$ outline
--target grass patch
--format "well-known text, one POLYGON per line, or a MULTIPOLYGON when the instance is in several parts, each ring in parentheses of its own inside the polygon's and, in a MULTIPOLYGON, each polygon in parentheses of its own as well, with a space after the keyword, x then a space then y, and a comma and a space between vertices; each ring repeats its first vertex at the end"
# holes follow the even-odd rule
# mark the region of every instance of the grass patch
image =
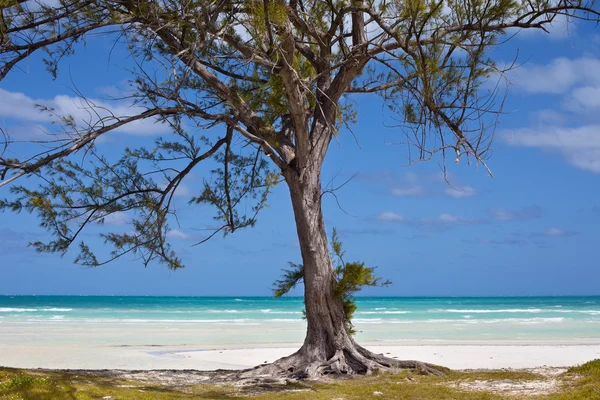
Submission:
POLYGON ((474 370, 472 371, 453 371, 447 374, 447 378, 450 380, 504 380, 523 381, 542 380, 546 378, 543 375, 536 373, 525 371, 496 370, 492 371, 488 370, 474 370))
POLYGON ((600 359, 596 359, 591 361, 590 361, 581 365, 572 367, 568 369, 567 374, 578 374, 586 376, 591 376, 600 377, 600 359))
POLYGON ((532 400, 600 400, 600 359, 572 368, 562 375, 550 377, 528 372, 514 371, 472 371, 460 372, 450 371, 446 377, 423 376, 407 372, 395 374, 383 374, 367 377, 354 377, 329 383, 302 382, 298 384, 280 385, 261 384, 241 387, 231 384, 201 384, 182 386, 167 386, 154 382, 118 378, 92 373, 56 372, 0 368, 0 400, 19 399, 86 400, 108 398, 123 400, 137 399, 141 400, 184 399, 240 399, 249 398, 257 400, 330 400, 334 399, 355 400, 375 399, 380 400, 503 400, 511 399, 532 400), (517 384, 558 378, 560 392, 551 394, 502 393, 492 390, 465 390, 463 383, 482 381, 487 382, 510 381, 517 384))
POLYGON ((600 400, 600 359, 596 359, 580 365, 569 368, 566 373, 562 375, 563 383, 563 392, 548 396, 547 400, 600 400))

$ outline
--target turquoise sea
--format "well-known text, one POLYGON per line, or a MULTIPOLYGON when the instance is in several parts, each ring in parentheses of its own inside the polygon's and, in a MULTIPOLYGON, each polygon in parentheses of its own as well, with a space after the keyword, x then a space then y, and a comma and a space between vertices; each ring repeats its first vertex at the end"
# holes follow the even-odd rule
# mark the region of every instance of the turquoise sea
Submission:
MULTIPOLYGON (((183 337, 178 337, 178 330, 198 339, 196 344, 239 342, 267 343, 288 343, 301 341, 305 327, 302 298, 292 297, 277 299, 266 297, 132 297, 110 296, 0 296, 0 345, 3 341, 3 327, 7 332, 32 331, 61 332, 67 328, 83 332, 110 326, 120 327, 124 333, 130 326, 132 331, 162 332, 168 330, 169 334, 143 338, 145 344, 166 344, 184 341, 183 337)), ((600 343, 600 296, 585 297, 451 297, 429 298, 383 297, 359 297, 354 322, 358 330, 357 339, 372 342, 515 342, 600 343)), ((45 340, 43 335, 33 335, 40 341, 45 340)), ((119 343, 119 337, 115 334, 114 342, 119 343)))

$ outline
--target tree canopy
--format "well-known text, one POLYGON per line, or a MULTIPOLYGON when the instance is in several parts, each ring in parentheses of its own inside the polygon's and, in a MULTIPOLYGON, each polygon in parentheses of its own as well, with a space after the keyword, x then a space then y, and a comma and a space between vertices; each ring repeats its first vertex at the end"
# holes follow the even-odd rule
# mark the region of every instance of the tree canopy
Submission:
MULTIPOLYGON (((481 85, 490 74, 500 72, 489 53, 517 29, 544 28, 558 17, 597 19, 598 14, 592 1, 447 0, 257 1, 160 0, 154 1, 117 0, 83 1, 2 0, 1 5, 0 42, 0 81, 34 53, 44 53, 44 62, 51 76, 56 77, 66 57, 75 56, 77 45, 94 33, 130 50, 134 65, 129 72, 134 90, 123 96, 144 111, 131 115, 119 115, 82 97, 82 104, 89 112, 88 120, 78 120, 69 115, 54 115, 61 130, 45 143, 27 146, 27 155, 15 159, 8 156, 17 141, 4 131, 3 150, 0 154, 0 186, 10 185, 14 196, 0 203, 0 207, 37 213, 54 238, 50 243, 34 243, 39 251, 64 252, 77 238, 84 227, 117 212, 133 212, 132 231, 126 234, 106 233, 103 238, 115 247, 110 260, 131 252, 141 255, 146 263, 158 259, 174 269, 182 265, 165 240, 173 195, 184 178, 203 160, 212 159, 220 164, 191 203, 207 203, 215 206, 219 232, 226 234, 253 224, 280 172, 293 168, 302 177, 306 169, 323 162, 331 138, 350 125, 358 112, 351 100, 354 96, 372 93, 381 95, 413 149, 413 160, 429 159, 438 152, 457 161, 464 157, 484 165, 502 99, 494 88, 482 90, 481 85), (108 132, 149 117, 172 127, 172 134, 159 138, 153 148, 126 148, 118 161, 97 153, 94 141, 108 132), (42 177, 42 185, 33 188, 14 182, 27 174, 42 177)), ((82 241, 77 261, 89 266, 102 264, 82 241)), ((56 114, 51 108, 39 111, 56 114)))

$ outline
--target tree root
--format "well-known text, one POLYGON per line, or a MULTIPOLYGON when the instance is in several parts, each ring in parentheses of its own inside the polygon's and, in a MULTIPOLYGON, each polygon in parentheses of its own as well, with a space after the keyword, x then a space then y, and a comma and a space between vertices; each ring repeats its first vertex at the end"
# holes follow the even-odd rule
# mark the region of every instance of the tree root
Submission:
POLYGON ((325 360, 312 356, 303 348, 291 355, 280 359, 272 363, 260 365, 252 369, 241 371, 237 377, 241 380, 266 380, 273 379, 283 383, 289 380, 319 380, 327 376, 335 377, 359 374, 368 375, 378 371, 396 372, 405 369, 412 370, 419 374, 428 375, 445 376, 446 368, 431 364, 412 360, 398 360, 373 353, 357 345, 348 348, 337 350, 331 358, 325 360))

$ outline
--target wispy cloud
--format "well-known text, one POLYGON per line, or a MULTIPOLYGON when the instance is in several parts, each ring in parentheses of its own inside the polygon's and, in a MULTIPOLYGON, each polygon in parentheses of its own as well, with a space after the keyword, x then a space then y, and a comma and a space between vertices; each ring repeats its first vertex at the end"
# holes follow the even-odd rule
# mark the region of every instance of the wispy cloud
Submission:
POLYGON ((531 236, 538 237, 568 237, 577 235, 577 232, 569 230, 566 230, 554 227, 551 227, 546 229, 542 232, 534 232, 531 236))
POLYGON ((394 196, 403 197, 407 197, 422 196, 426 194, 425 190, 420 186, 411 186, 409 187, 397 187, 392 189, 392 193, 394 196))
POLYGON ((399 175, 385 171, 375 175, 365 176, 361 176, 362 179, 370 183, 374 183, 385 186, 388 191, 393 195, 399 197, 449 196, 455 198, 471 197, 477 195, 476 189, 471 186, 461 184, 457 178, 451 174, 444 175, 441 171, 438 173, 418 173, 411 171, 399 175))
POLYGON ((438 216, 434 218, 421 218, 417 221, 421 224, 426 225, 434 224, 451 225, 463 225, 480 224, 486 221, 480 219, 474 218, 470 218, 444 213, 443 213, 438 216))
MULTIPOLYGON (((116 122, 118 118, 134 116, 144 111, 143 107, 136 106, 120 101, 108 101, 92 98, 85 100, 81 98, 67 95, 60 95, 47 99, 34 99, 22 93, 8 91, 0 88, 0 117, 9 118, 18 121, 21 126, 29 126, 38 127, 42 124, 48 124, 57 118, 48 112, 41 112, 37 105, 42 105, 51 109, 59 116, 73 116, 75 122, 84 126, 96 124, 100 119, 105 118, 108 124, 116 122)), ((158 122, 155 118, 150 119, 134 121, 119 128, 114 131, 135 135, 153 135, 168 132, 169 126, 158 122)), ((22 128, 16 133, 26 135, 22 128)), ((16 134, 11 132, 12 137, 16 134)), ((20 137, 13 137, 14 140, 20 137)))
POLYGON ((516 68, 508 72, 508 78, 516 87, 529 93, 546 94, 564 94, 577 85, 582 84, 596 86, 600 84, 600 59, 588 57, 573 59, 559 57, 546 64, 541 64, 527 63, 516 68))
POLYGON ((481 239, 480 242, 482 244, 501 245, 512 246, 523 246, 528 244, 528 241, 524 240, 525 239, 509 238, 506 238, 502 239, 481 239))
POLYGON ((595 173, 600 173, 600 124, 570 128, 566 127, 554 127, 550 126, 537 129, 525 128, 502 132, 501 137, 509 144, 515 146, 534 148, 546 150, 558 154, 573 166, 595 173))
POLYGON ((172 229, 167 232, 167 238, 174 240, 185 240, 190 238, 190 236, 181 231, 177 229, 172 229))
MULTIPOLYGON (((557 15, 547 27, 547 32, 540 29, 519 29, 519 38, 526 39, 538 40, 542 38, 546 38, 555 41, 565 40, 565 39, 576 36, 578 29, 576 20, 564 15, 557 15)), ((516 29, 511 29, 511 31, 515 31, 516 29)))
POLYGON ((407 225, 425 232, 432 232, 446 230, 459 226, 481 224, 487 223, 487 220, 476 218, 472 218, 446 213, 442 213, 435 217, 406 218, 403 216, 394 212, 388 211, 377 215, 375 219, 384 223, 407 225))
POLYGON ((477 193, 476 189, 471 186, 464 186, 460 187, 449 187, 445 189, 445 193, 449 196, 451 197, 458 198, 471 197, 476 195, 477 193))
POLYGON ((394 212, 382 212, 376 216, 376 219, 382 222, 389 223, 401 223, 406 221, 404 217, 401 215, 394 212))
POLYGON ((126 213, 121 211, 117 211, 104 217, 103 219, 104 221, 104 225, 119 226, 120 226, 127 224, 130 220, 130 216, 126 213))
POLYGON ((339 232, 341 236, 361 236, 365 235, 370 236, 384 236, 394 234, 394 230, 386 228, 369 228, 365 227, 363 228, 354 228, 340 229, 339 232))
POLYGON ((600 173, 600 112, 600 76, 600 58, 586 56, 574 59, 557 58, 544 65, 526 64, 508 73, 509 78, 516 86, 529 93, 540 94, 556 94, 562 106, 553 109, 554 116, 546 110, 537 111, 537 123, 535 127, 527 127, 499 132, 499 137, 508 144, 514 146, 540 149, 555 154, 575 167, 595 173, 600 173))
POLYGON ((520 221, 536 219, 541 218, 542 214, 542 207, 535 205, 536 206, 525 207, 520 209, 514 210, 509 210, 502 208, 495 208, 488 210, 490 217, 498 221, 520 221))

